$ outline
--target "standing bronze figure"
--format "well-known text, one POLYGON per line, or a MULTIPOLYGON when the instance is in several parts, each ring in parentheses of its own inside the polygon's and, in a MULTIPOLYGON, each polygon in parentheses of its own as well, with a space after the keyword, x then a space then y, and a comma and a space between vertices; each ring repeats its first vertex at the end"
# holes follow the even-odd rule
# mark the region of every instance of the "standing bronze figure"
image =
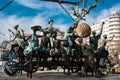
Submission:
POLYGON ((103 26, 104 22, 102 22, 100 33, 97 35, 96 34, 95 30, 94 32, 93 30, 92 35, 94 36, 90 37, 90 40, 89 38, 91 48, 93 51, 93 52, 97 50, 98 48, 98 42, 101 36, 103 30, 103 26))

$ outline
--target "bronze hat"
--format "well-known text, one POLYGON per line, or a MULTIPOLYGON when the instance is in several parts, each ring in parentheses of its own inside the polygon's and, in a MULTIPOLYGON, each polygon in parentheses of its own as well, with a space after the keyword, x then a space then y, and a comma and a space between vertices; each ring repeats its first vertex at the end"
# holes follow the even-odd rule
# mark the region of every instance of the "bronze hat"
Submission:
POLYGON ((32 26, 31 29, 36 31, 41 29, 42 27, 38 25, 34 26, 32 26))

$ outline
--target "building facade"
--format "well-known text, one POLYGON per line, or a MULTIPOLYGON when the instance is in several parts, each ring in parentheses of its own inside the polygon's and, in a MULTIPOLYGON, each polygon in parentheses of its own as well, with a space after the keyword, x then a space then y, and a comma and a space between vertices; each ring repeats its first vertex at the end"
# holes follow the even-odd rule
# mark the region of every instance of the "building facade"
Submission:
POLYGON ((103 30, 101 38, 99 42, 99 44, 102 40, 103 35, 107 35, 108 41, 107 46, 106 46, 110 54, 115 55, 113 56, 117 55, 116 56, 120 55, 120 13, 114 10, 110 12, 110 16, 106 18, 101 20, 97 23, 92 26, 91 27, 92 31, 96 31, 96 33, 99 33, 101 29, 101 23, 104 22, 105 23, 103 27, 103 30), (114 37, 112 36, 114 35, 114 37), (112 38, 113 37, 113 40, 112 38))

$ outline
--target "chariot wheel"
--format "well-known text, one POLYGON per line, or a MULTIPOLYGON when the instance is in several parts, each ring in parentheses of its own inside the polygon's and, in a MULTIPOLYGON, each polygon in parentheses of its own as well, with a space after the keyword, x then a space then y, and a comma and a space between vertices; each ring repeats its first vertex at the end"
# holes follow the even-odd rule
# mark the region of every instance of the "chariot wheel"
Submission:
POLYGON ((38 69, 37 68, 33 66, 31 71, 29 69, 31 68, 26 67, 22 70, 29 73, 31 73, 29 72, 35 73, 38 69))
POLYGON ((33 64, 33 63, 32 61, 32 66, 30 68, 31 63, 29 62, 30 61, 26 62, 24 66, 23 71, 30 73, 30 72, 35 73, 38 69, 38 67, 37 66, 33 64))
POLYGON ((9 61, 5 63, 3 67, 4 72, 8 75, 11 76, 16 76, 17 74, 18 72, 19 74, 19 71, 16 66, 17 64, 17 62, 13 61, 9 61))

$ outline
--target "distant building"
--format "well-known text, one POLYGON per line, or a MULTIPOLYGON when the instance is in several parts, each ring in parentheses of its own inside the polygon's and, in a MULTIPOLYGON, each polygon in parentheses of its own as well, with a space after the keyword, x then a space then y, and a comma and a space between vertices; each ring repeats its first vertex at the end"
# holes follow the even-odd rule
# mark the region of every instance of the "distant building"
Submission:
POLYGON ((7 44, 6 41, 3 41, 0 45, 0 60, 7 61, 8 59, 8 53, 6 48, 7 44))
MULTIPOLYGON (((108 49, 110 54, 117 55, 115 54, 120 55, 120 13, 119 13, 115 10, 114 10, 110 12, 110 16, 106 18, 101 20, 97 23, 92 26, 91 27, 92 31, 97 31, 95 32, 99 33, 101 29, 101 24, 104 20, 105 23, 103 27, 103 29, 102 36, 104 35, 107 35, 109 41, 110 40, 113 36, 114 35, 115 35, 113 39, 113 41, 110 41, 107 43, 107 49, 108 49)), ((102 37, 101 38, 102 41, 102 37)))

